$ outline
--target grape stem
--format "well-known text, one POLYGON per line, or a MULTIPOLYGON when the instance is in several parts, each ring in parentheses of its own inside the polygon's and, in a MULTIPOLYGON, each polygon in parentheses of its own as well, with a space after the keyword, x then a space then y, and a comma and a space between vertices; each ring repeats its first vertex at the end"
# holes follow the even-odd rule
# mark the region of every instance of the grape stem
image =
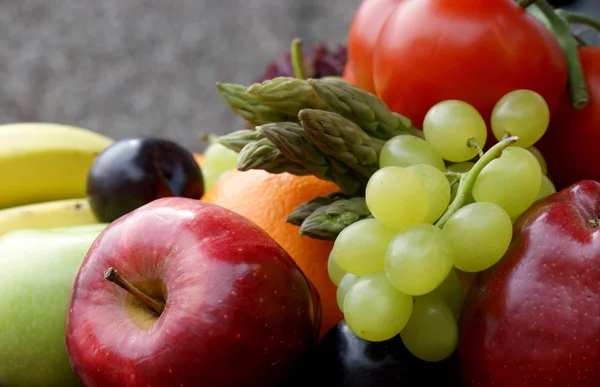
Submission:
POLYGON ((306 75, 304 70, 302 54, 302 40, 299 38, 294 38, 291 43, 290 54, 291 58, 291 62, 294 72, 295 78, 302 79, 306 79, 306 75))
POLYGON ((463 174, 464 176, 464 173, 456 172, 446 171, 445 174, 448 177, 452 177, 458 179, 460 179, 463 174))
POLYGON ((535 4, 547 20, 550 29, 556 38, 564 54, 567 64, 569 93, 571 105, 575 109, 580 110, 586 107, 589 102, 589 95, 578 54, 578 45, 571 33, 570 26, 568 22, 556 13, 546 0, 535 0, 535 4))
POLYGON ((481 147, 475 139, 476 138, 469 138, 466 145, 477 150, 480 158, 483 157, 484 152, 483 151, 481 147))
POLYGON ((435 225, 441 228, 455 212, 466 205, 470 194, 478 177, 481 172, 490 162, 499 157, 506 148, 520 139, 516 136, 512 136, 502 140, 489 149, 475 164, 470 171, 461 175, 458 189, 455 198, 447 209, 435 225))

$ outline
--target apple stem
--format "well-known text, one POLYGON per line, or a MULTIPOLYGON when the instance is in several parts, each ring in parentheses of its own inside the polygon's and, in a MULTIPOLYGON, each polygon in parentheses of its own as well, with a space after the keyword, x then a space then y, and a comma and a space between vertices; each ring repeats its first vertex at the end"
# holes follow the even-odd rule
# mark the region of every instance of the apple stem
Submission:
POLYGON ((165 308, 165 304, 147 295, 141 291, 133 285, 118 273, 114 268, 111 267, 105 271, 104 276, 105 279, 116 284, 128 292, 141 301, 147 306, 155 313, 160 316, 165 308))
POLYGON ((468 173, 461 174, 459 184, 458 190, 454 199, 445 212, 435 224, 438 227, 443 228, 444 225, 452 215, 466 204, 469 198, 469 196, 478 177, 482 170, 492 161, 500 156, 505 148, 506 148, 520 139, 516 136, 511 136, 511 137, 504 139, 489 149, 474 165, 468 173))

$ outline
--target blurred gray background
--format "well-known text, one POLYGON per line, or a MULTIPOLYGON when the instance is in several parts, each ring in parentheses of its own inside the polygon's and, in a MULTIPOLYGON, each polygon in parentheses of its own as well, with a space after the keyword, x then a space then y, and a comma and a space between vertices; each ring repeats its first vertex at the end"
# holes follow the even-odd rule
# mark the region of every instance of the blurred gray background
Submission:
MULTIPOLYGON (((221 100, 215 89, 215 81, 249 84, 264 71, 266 64, 286 51, 293 37, 300 36, 307 46, 323 40, 332 46, 345 43, 348 26, 360 0, 0 0, 0 123, 31 121, 55 122, 85 127, 118 138, 140 135, 157 135, 185 143, 191 150, 201 150, 205 147, 197 138, 200 132, 224 133, 241 128, 242 123, 221 100)), ((594 9, 595 16, 600 16, 600 0, 578 0, 571 9, 594 9)))
POLYGON ((242 122, 223 103, 215 89, 215 81, 249 84, 263 72, 267 63, 284 53, 295 35, 302 37, 306 45, 325 40, 331 46, 345 44, 348 26, 360 0, 56 0, 0 0, 0 123, 31 121, 55 122, 85 127, 118 138, 139 135, 156 135, 182 142, 195 151, 205 147, 197 139, 199 132, 225 133, 241 128, 242 122))

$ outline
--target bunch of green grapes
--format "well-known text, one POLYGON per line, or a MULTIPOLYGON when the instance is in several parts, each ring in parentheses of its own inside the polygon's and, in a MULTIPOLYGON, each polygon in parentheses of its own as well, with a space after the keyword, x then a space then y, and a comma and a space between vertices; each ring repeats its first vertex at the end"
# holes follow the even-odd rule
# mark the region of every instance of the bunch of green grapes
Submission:
POLYGON ((543 98, 533 91, 518 90, 507 94, 498 102, 491 116, 491 130, 498 141, 517 135, 518 140, 502 151, 499 157, 477 164, 484 154, 481 148, 486 142, 488 130, 484 118, 469 104, 454 100, 444 101, 434 106, 425 117, 423 128, 424 139, 409 135, 401 135, 388 140, 380 153, 380 168, 367 183, 365 198, 372 217, 357 222, 344 229, 336 239, 328 264, 330 277, 338 288, 338 304, 350 329, 358 336, 369 341, 383 341, 399 335, 408 349, 418 358, 428 361, 438 361, 449 357, 457 346, 458 336, 457 320, 462 306, 463 290, 459 272, 476 273, 494 266, 507 251, 511 242, 513 222, 536 201, 556 191, 546 173, 546 166, 542 155, 534 146, 546 131, 549 120, 548 108, 543 98))

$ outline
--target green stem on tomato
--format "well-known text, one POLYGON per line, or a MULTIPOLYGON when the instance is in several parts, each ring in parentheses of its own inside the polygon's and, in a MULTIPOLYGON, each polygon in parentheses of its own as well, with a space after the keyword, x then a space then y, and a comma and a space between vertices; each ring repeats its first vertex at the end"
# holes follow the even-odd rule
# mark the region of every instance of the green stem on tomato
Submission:
POLYGON ((451 216, 458 210, 466 205, 469 199, 469 195, 473 189, 475 183, 482 170, 492 161, 500 156, 507 147, 519 140, 518 136, 511 136, 499 142, 489 149, 474 165, 469 172, 462 174, 460 180, 458 190, 454 199, 445 212, 435 224, 438 227, 442 228, 451 216))
POLYGON ((560 9, 556 10, 556 14, 565 20, 569 23, 586 25, 590 27, 600 33, 600 21, 593 18, 588 15, 583 13, 567 11, 560 9))
POLYGON ((537 0, 518 0, 517 2, 520 7, 525 8, 526 8, 533 4, 537 0))
POLYGON ((550 6, 546 0, 536 0, 535 4, 548 21, 551 30, 555 36, 564 53, 567 64, 570 100, 573 108, 580 110, 586 107, 589 102, 589 96, 579 58, 577 45, 571 34, 570 25, 555 13, 554 9, 550 6))
POLYGON ((584 47, 589 46, 589 42, 588 44, 581 36, 577 34, 573 34, 573 37, 576 41, 580 47, 584 47))
POLYGON ((299 38, 295 38, 292 40, 290 52, 291 56, 291 62, 294 72, 294 76, 299 79, 306 79, 306 75, 304 69, 302 54, 302 40, 299 38))

